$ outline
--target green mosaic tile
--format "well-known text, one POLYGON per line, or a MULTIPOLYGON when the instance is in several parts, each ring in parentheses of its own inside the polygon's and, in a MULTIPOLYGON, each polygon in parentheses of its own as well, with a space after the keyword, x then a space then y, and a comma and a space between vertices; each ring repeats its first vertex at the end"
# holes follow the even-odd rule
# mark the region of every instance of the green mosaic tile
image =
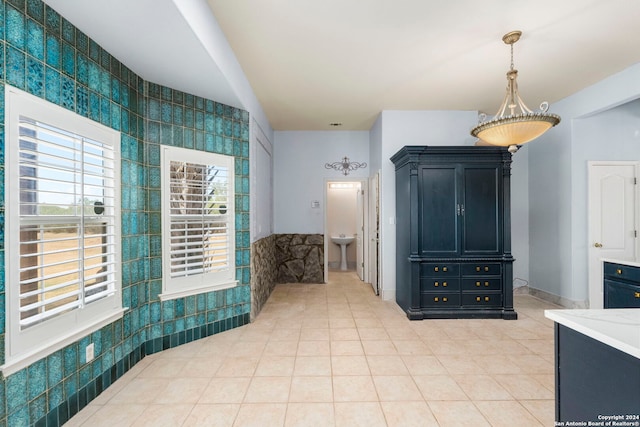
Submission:
POLYGON ((6 78, 9 84, 20 89, 25 89, 25 65, 26 61, 25 54, 11 46, 7 46, 6 51, 6 78))
POLYGON ((62 36, 63 40, 64 40, 72 45, 76 45, 76 29, 69 21, 64 18, 61 19, 62 27, 62 36))
POLYGON ((197 131, 195 131, 195 142, 194 146, 196 150, 203 151, 204 151, 204 136, 203 132, 197 131))
POLYGON ((41 61, 39 61, 31 57, 27 57, 26 78, 26 86, 27 92, 39 97, 42 97, 44 93, 44 67, 41 61))
POLYGON ((111 125, 111 107, 109 99, 102 97, 100 97, 100 121, 103 125, 107 126, 111 125))
POLYGON ((193 129, 186 128, 185 127, 183 136, 184 148, 193 149, 195 146, 195 134, 193 130, 193 129))
POLYGON ((122 68, 121 64, 115 57, 111 56, 110 63, 110 72, 113 77, 119 80, 122 78, 122 68))
POLYGON ((55 10, 48 6, 45 6, 45 25, 48 31, 53 35, 60 36, 61 26, 61 18, 59 14, 55 10))
POLYGON ((12 7, 7 5, 5 15, 5 25, 6 39, 7 43, 13 47, 20 49, 24 49, 25 45, 25 17, 21 12, 12 7))
POLYGON ((89 108, 89 117, 96 122, 100 122, 100 98, 98 94, 90 89, 89 94, 89 100, 88 104, 89 108))
POLYGON ((8 425, 12 427, 26 427, 30 426, 29 415, 29 409, 26 404, 18 408, 17 408, 15 412, 11 413, 8 417, 8 425))
POLYGON ((6 378, 6 388, 7 410, 9 414, 13 413, 27 404, 28 389, 27 388, 27 369, 22 369, 6 378))
POLYGON ((194 107, 195 105, 195 97, 191 94, 185 94, 184 99, 184 105, 188 107, 194 107))
POLYGON ((40 0, 27 0, 26 5, 26 9, 27 15, 42 24, 44 23, 44 3, 40 0))
POLYGON ((82 32, 78 29, 76 29, 76 42, 75 46, 78 51, 84 55, 88 54, 89 39, 87 35, 82 32))
POLYGON ((46 359, 41 359, 31 364, 27 369, 28 376, 27 380, 28 388, 28 399, 32 400, 41 394, 45 392, 47 384, 47 374, 46 359))
POLYGON ((104 70, 109 71, 110 69, 112 56, 106 51, 104 49, 100 48, 100 60, 99 62, 101 66, 104 70))
POLYGON ((73 111, 75 111, 75 85, 74 81, 66 76, 62 75, 61 78, 61 104, 63 107, 73 111))
POLYGON ((55 68, 59 70, 61 67, 61 50, 60 43, 59 39, 52 35, 47 35, 45 42, 46 63, 51 67, 55 68))
POLYGON ((47 100, 53 103, 58 105, 60 104, 61 90, 61 80, 60 73, 54 69, 49 67, 45 67, 45 96, 47 100))
POLYGON ((162 123, 160 126, 160 143, 164 145, 172 145, 172 137, 173 133, 172 130, 172 126, 169 124, 162 123))
POLYGON ((81 115, 85 117, 88 115, 88 103, 89 101, 87 88, 84 86, 77 86, 76 91, 76 112, 81 115))
POLYGON ((26 50, 28 54, 32 56, 36 59, 40 61, 44 61, 44 27, 40 24, 34 20, 28 19, 26 24, 27 38, 26 50))
POLYGON ((176 147, 180 147, 183 148, 184 146, 184 129, 180 127, 175 126, 173 127, 172 140, 172 145, 176 147))
POLYGON ((100 94, 108 100, 111 98, 111 77, 106 69, 102 68, 99 68, 100 88, 99 90, 100 94))

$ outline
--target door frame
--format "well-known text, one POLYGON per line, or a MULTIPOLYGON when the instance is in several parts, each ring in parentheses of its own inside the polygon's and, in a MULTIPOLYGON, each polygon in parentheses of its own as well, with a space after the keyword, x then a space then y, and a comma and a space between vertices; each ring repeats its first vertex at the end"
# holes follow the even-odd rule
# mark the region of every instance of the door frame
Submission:
MULTIPOLYGON (((635 192, 635 204, 634 227, 636 232, 640 232, 640 186, 637 182, 640 178, 640 161, 601 161, 587 161, 587 254, 588 276, 588 286, 587 293, 590 308, 602 308, 593 306, 592 296, 599 287, 603 300, 603 267, 602 258, 597 256, 593 243, 595 238, 592 234, 592 197, 592 166, 635 166, 635 175, 636 179, 635 192), (590 260, 598 258, 598 262, 594 263, 590 260)), ((640 235, 635 238, 635 247, 636 261, 640 256, 640 235)), ((594 302, 600 302, 600 298, 599 300, 594 302)))
MULTIPOLYGON (((330 243, 330 237, 328 234, 327 207, 329 182, 355 182, 360 183, 363 194, 363 206, 368 206, 369 201, 368 178, 347 177, 335 178, 325 178, 323 183, 324 187, 323 192, 323 225, 324 247, 324 280, 327 284, 329 280, 328 253, 330 243)), ((368 270, 368 262, 369 250, 368 245, 364 244, 369 238, 369 214, 367 209, 364 209, 363 229, 362 232, 363 247, 362 262, 364 263, 363 272, 363 281, 367 283, 369 279, 368 270)))
POLYGON ((381 269, 380 223, 380 169, 368 178, 369 185, 367 209, 368 225, 367 229, 368 233, 367 247, 368 247, 367 267, 364 271, 368 278, 367 282, 371 284, 375 295, 380 295, 381 269))

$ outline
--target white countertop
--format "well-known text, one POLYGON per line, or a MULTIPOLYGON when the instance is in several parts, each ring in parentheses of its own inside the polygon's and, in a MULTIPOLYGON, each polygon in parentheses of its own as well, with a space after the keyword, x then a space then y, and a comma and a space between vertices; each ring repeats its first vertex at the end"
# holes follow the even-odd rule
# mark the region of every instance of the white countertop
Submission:
POLYGON ((604 262, 614 263, 624 265, 632 266, 636 267, 640 267, 640 262, 634 261, 616 259, 606 258, 602 258, 601 261, 604 262))
POLYGON ((545 316, 558 323, 640 359, 640 309, 626 308, 624 309, 589 309, 545 310, 545 316))

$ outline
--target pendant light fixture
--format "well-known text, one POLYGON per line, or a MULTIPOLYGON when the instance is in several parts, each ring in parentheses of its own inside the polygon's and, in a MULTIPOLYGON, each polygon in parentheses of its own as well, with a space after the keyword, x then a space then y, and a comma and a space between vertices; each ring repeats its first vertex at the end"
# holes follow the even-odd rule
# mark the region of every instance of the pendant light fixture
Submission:
POLYGON ((475 145, 487 145, 482 142, 497 146, 516 146, 512 152, 517 151, 517 147, 538 137, 560 122, 560 118, 557 114, 546 113, 550 105, 545 101, 540 106, 540 111, 534 112, 526 106, 519 95, 517 81, 517 71, 514 67, 513 54, 513 46, 521 37, 522 31, 513 31, 504 35, 502 39, 504 43, 510 45, 511 53, 511 66, 507 74, 508 85, 505 98, 496 115, 488 120, 485 114, 481 114, 479 118, 480 124, 471 130, 471 134, 481 140, 475 145))

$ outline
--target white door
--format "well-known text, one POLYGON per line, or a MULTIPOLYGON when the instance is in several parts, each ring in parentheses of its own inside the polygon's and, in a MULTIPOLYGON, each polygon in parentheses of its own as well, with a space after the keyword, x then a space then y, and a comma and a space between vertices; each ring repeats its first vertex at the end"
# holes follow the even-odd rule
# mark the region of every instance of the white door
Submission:
POLYGON ((380 266, 379 254, 379 173, 377 173, 369 179, 369 238, 369 260, 368 264, 369 272, 369 280, 376 295, 379 295, 379 264, 380 266))
POLYGON ((611 258, 621 260, 637 260, 637 240, 636 236, 638 227, 637 183, 639 162, 589 162, 588 170, 589 180, 588 224, 589 230, 589 302, 590 308, 603 308, 603 275, 601 258, 611 258))

